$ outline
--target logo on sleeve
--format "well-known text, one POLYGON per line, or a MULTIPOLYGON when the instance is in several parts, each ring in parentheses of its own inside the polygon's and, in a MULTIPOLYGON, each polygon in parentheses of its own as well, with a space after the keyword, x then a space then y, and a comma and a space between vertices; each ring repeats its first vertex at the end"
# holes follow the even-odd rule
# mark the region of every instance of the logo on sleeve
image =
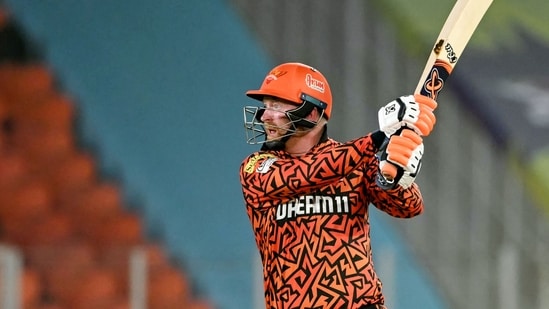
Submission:
POLYGON ((273 158, 269 158, 262 162, 256 170, 256 172, 261 173, 266 173, 269 169, 273 163, 277 161, 277 158, 275 157, 271 157, 273 158))
POLYGON ((261 153, 263 154, 257 154, 250 158, 246 165, 244 169, 245 172, 249 174, 254 172, 255 171, 261 173, 266 173, 270 167, 277 159, 273 154, 265 153, 261 153), (265 160, 259 165, 256 170, 256 167, 257 163, 262 160, 265 160))

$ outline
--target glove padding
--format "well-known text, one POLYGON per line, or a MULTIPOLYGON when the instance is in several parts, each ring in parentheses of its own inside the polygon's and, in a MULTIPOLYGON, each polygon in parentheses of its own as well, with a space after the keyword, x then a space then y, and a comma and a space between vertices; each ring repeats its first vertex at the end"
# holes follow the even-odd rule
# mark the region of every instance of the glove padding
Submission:
POLYGON ((387 141, 381 148, 378 154, 379 162, 379 172, 376 181, 379 186, 385 190, 395 188, 397 184, 406 189, 412 185, 421 167, 421 163, 424 147, 422 138, 414 131, 407 129, 403 129, 400 133, 392 136, 387 141), (396 176, 393 178, 383 174, 382 171, 387 164, 393 165, 397 169, 396 176))
POLYGON ((418 94, 414 95, 402 96, 392 101, 383 107, 378 111, 378 118, 380 130, 384 132, 387 138, 394 134, 402 128, 408 128, 413 130, 418 134, 422 136, 428 136, 432 130, 436 122, 436 118, 433 112, 438 105, 436 101, 426 96, 418 94))

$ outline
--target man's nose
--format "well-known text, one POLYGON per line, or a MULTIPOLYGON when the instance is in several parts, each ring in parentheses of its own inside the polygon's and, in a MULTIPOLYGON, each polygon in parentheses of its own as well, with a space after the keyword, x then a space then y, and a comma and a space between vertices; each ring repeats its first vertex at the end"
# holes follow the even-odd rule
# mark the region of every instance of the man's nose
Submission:
POLYGON ((273 118, 273 111, 270 110, 266 108, 260 110, 258 115, 260 120, 263 122, 264 122, 267 120, 272 120, 273 118))

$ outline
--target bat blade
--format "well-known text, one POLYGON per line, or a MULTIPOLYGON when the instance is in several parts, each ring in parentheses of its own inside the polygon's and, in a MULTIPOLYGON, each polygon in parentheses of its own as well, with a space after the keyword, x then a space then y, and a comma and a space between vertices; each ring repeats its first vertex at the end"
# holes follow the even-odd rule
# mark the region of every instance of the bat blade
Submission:
MULTIPOLYGON (((445 22, 432 49, 418 84, 414 93, 421 94, 432 98, 436 100, 440 92, 444 87, 446 79, 449 77, 476 29, 494 0, 457 0, 445 22)), ((395 178, 397 174, 397 166, 390 164, 385 164, 381 170, 382 175, 387 179, 391 180, 395 178)))
POLYGON ((494 0, 457 0, 447 19, 443 26, 435 43, 415 91, 417 93, 437 99, 438 95, 444 86, 445 81, 452 72, 474 32, 494 0))

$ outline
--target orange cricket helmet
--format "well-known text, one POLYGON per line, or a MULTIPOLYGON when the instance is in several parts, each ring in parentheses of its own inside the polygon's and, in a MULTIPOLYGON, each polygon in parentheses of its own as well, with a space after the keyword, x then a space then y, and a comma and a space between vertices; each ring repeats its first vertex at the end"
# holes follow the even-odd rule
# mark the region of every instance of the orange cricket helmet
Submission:
POLYGON ((263 100, 263 96, 273 96, 293 102, 297 105, 302 105, 306 103, 310 103, 322 109, 327 120, 331 116, 332 104, 332 96, 330 87, 326 79, 321 72, 310 66, 301 63, 293 62, 279 64, 269 72, 265 78, 259 90, 248 90, 245 95, 257 100, 263 100))

